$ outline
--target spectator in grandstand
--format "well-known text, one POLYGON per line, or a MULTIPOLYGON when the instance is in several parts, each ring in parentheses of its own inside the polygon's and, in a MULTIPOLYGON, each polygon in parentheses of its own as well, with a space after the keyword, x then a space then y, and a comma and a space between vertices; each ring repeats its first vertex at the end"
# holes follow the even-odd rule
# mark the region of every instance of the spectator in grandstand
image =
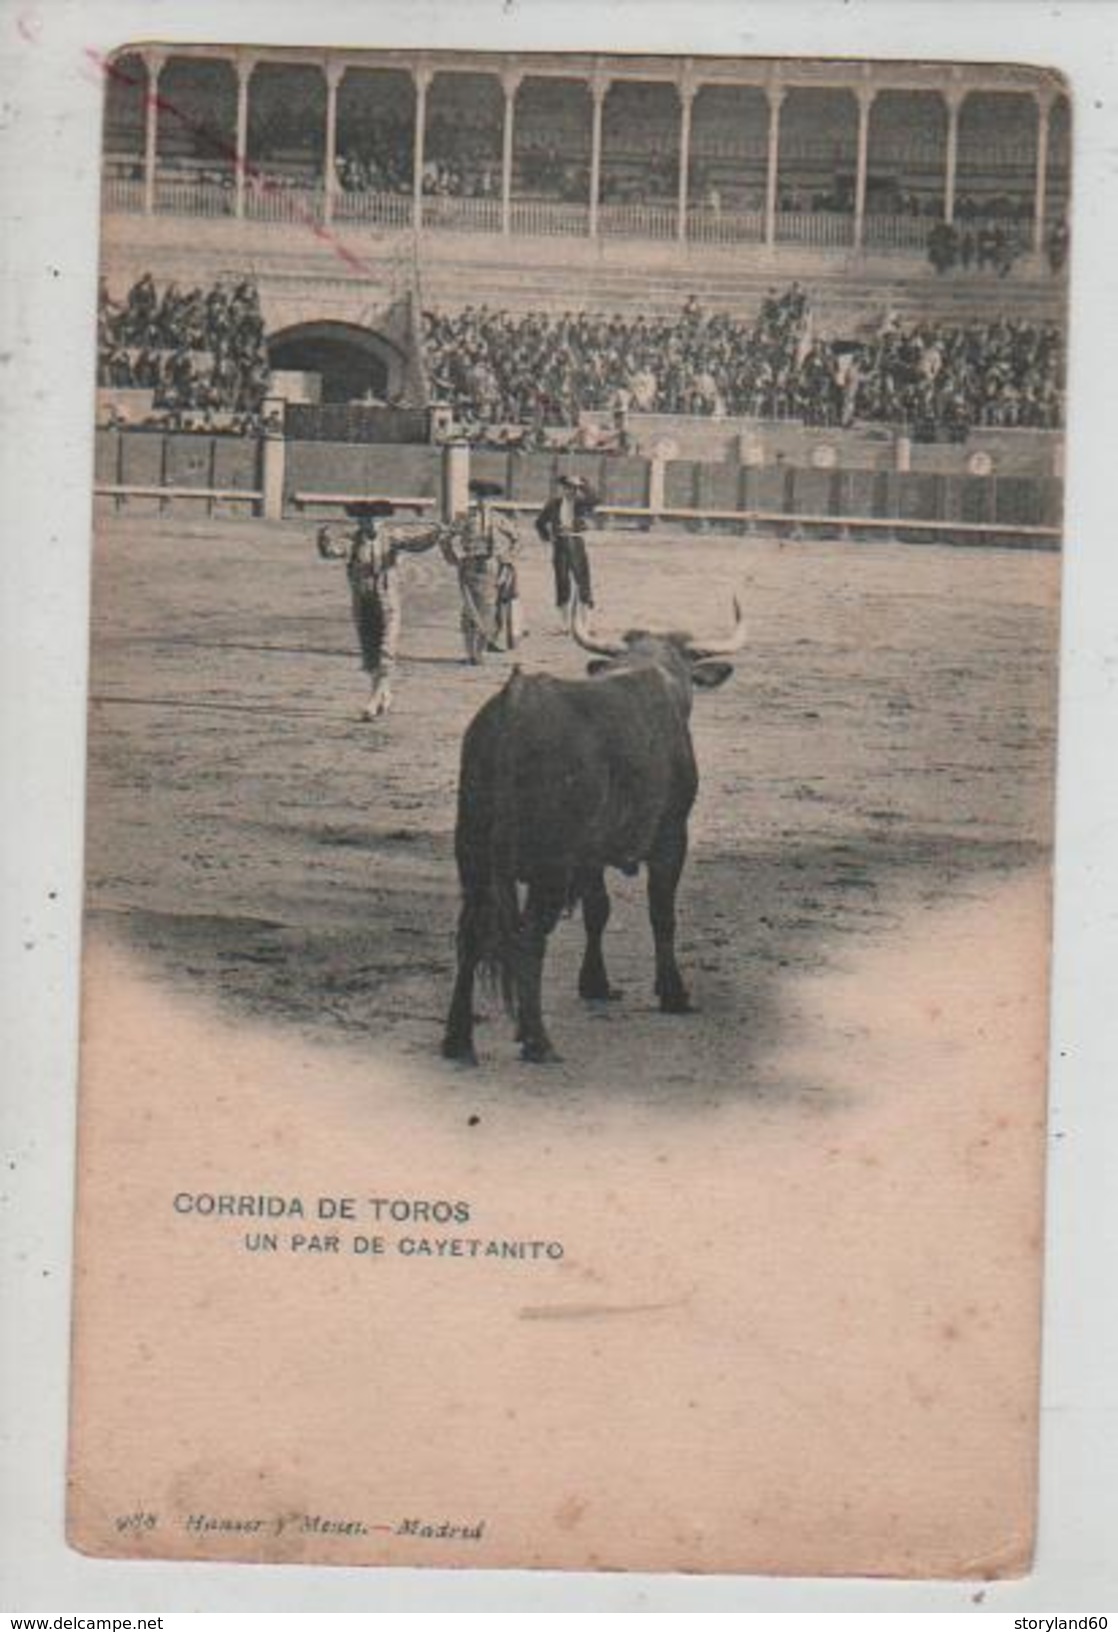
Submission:
POLYGON ((150 273, 145 273, 129 292, 125 309, 122 315, 120 335, 129 344, 144 344, 148 340, 158 304, 158 297, 155 290, 154 281, 150 273))
POLYGON ((706 181, 701 190, 701 204, 713 221, 720 220, 722 212, 722 194, 713 176, 706 181))
POLYGON ((938 221, 932 228, 928 236, 927 249, 928 257, 937 274, 942 274, 953 268, 957 261, 959 249, 959 235, 954 225, 945 221, 938 221))
POLYGON ((1051 271, 1057 274, 1061 272, 1066 265, 1069 245, 1069 231, 1066 219, 1061 217, 1049 227, 1045 240, 1045 249, 1051 271))
POLYGON ((98 294, 97 329, 99 350, 102 355, 113 346, 119 323, 120 305, 111 297, 106 279, 102 277, 99 281, 98 294))
POLYGON ((629 429, 629 415, 633 396, 626 386, 622 385, 615 392, 611 404, 615 443, 618 452, 629 453, 632 445, 629 429))

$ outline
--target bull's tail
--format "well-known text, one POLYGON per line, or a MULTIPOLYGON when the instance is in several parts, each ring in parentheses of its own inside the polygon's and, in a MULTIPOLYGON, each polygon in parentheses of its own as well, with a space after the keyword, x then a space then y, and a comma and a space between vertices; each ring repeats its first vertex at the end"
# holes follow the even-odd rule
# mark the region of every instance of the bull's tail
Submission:
POLYGON ((510 1016, 515 1017, 517 1008, 517 941, 520 924, 520 907, 515 880, 493 877, 483 904, 480 939, 481 951, 478 966, 483 985, 497 998, 510 1016))
POLYGON ((517 881, 519 808, 516 755, 516 722, 522 685, 520 671, 516 667, 504 691, 502 715, 495 749, 488 864, 488 885, 482 902, 479 968, 484 981, 510 1015, 515 1015, 517 992, 517 951, 521 920, 517 881))

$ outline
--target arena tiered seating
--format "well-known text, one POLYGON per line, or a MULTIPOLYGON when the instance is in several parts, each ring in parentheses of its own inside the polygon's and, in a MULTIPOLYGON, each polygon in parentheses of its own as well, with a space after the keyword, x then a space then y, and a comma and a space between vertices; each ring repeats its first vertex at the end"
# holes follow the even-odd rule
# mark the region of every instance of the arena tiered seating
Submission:
POLYGON ((220 282, 206 289, 181 290, 172 282, 160 293, 148 273, 131 286, 123 301, 115 300, 103 280, 98 295, 99 386, 152 391, 155 408, 172 414, 195 410, 256 416, 268 389, 268 363, 257 289, 249 279, 230 286, 220 282))
POLYGON ((518 313, 471 307, 453 314, 427 311, 422 328, 431 394, 452 406, 457 421, 481 437, 490 425, 521 425, 538 437, 549 425, 575 426, 583 410, 613 411, 619 425, 629 410, 658 413, 798 419, 812 425, 849 426, 857 421, 905 427, 921 440, 963 440, 974 426, 1056 428, 1063 419, 1063 337, 1057 325, 1002 319, 973 325, 885 318, 873 336, 844 339, 817 333, 808 296, 798 284, 779 294, 770 291, 753 323, 722 313, 705 313, 693 298, 674 319, 586 313, 518 313))

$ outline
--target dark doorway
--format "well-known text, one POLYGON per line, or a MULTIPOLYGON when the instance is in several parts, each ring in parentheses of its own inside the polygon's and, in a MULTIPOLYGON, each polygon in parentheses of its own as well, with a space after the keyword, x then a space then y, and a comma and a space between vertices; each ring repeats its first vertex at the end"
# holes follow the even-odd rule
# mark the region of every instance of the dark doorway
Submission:
POLYGON ((282 333, 268 342, 269 365, 272 369, 317 374, 321 380, 321 401, 331 403, 362 401, 385 401, 389 393, 389 365, 381 342, 371 334, 339 324, 311 324, 282 333))

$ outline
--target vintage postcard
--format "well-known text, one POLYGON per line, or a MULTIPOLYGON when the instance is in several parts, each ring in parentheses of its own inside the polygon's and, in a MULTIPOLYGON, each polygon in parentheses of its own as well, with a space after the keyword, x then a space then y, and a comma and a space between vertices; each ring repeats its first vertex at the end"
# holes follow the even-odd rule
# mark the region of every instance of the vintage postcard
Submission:
POLYGON ((1044 64, 164 44, 152 39, 99 58, 105 95, 70 1541, 95 1556, 337 1564, 992 1578, 1027 1572, 1034 1547, 1072 88, 1044 64))

